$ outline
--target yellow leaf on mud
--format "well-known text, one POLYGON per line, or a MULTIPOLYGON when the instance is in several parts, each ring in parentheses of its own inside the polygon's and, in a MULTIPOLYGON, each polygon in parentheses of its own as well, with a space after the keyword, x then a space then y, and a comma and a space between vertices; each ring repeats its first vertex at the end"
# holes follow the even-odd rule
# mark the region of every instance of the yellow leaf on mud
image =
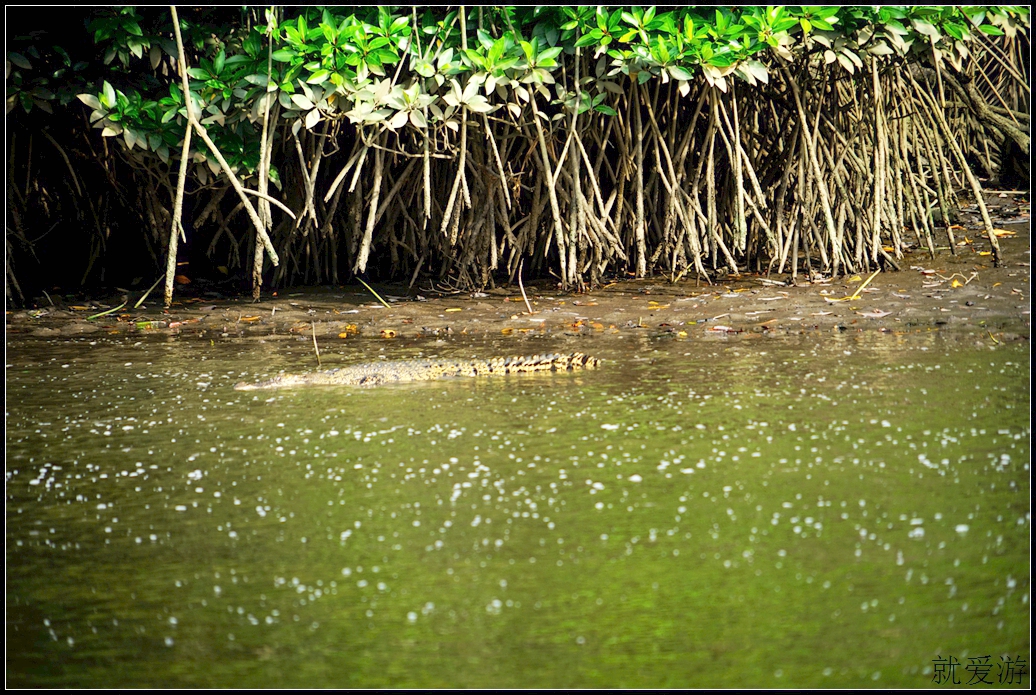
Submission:
POLYGON ((951 285, 952 288, 956 288, 964 286, 959 280, 955 279, 954 279, 951 285))
POLYGON ((462 311, 462 308, 459 308, 455 307, 453 308, 449 308, 445 309, 445 312, 449 313, 450 312, 458 312, 462 311))
POLYGON ((91 310, 91 307, 84 306, 78 305, 73 305, 69 308, 75 311, 86 311, 91 310))
POLYGON ((394 338, 398 335, 396 331, 392 329, 382 329, 380 333, 381 337, 386 338, 394 338))
POLYGON ((249 323, 256 322, 261 320, 261 316, 244 316, 239 319, 239 321, 249 323))
POLYGON ((995 236, 999 237, 1008 236, 1015 236, 1017 232, 1003 229, 994 229, 993 231, 995 236))
POLYGON ((987 256, 991 255, 992 252, 988 251, 981 251, 983 252, 979 252, 978 255, 983 256, 987 256))
POLYGON ((515 328, 511 327, 506 327, 501 330, 502 335, 509 335, 513 334, 515 328))
POLYGON ((599 331, 604 330, 604 326, 602 323, 596 322, 592 322, 591 325, 592 328, 599 331))

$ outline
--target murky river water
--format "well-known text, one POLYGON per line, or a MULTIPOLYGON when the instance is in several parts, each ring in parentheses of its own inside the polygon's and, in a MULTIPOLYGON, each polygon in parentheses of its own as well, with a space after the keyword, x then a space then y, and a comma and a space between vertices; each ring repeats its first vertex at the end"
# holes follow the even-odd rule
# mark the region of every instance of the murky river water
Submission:
MULTIPOLYGON (((697 340, 582 342, 578 346, 609 361, 603 370, 574 375, 465 379, 363 390, 317 388, 288 392, 235 392, 234 382, 311 366, 306 342, 8 341, 6 423, 7 679, 12 686, 264 687, 930 686, 936 659, 957 658, 962 685, 974 677, 975 658, 989 656, 988 681, 1005 672, 1003 658, 1029 654, 1030 466, 1028 346, 978 350, 937 334, 900 337, 875 333, 801 338, 721 337, 697 340)), ((532 341, 384 347, 390 358, 430 354, 453 357, 542 351, 532 341)), ((370 356, 388 342, 342 343, 370 356)))

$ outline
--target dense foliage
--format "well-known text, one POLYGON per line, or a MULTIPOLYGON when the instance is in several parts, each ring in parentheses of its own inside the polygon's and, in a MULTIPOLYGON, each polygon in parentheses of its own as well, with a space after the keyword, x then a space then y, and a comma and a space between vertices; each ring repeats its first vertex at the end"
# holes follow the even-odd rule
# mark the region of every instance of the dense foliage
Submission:
MULTIPOLYGON (((227 271, 250 267, 256 296, 264 277, 279 282, 339 282, 342 271, 420 277, 457 287, 486 286, 504 269, 512 278, 524 258, 535 273, 551 272, 566 287, 580 287, 614 272, 708 275, 717 269, 793 271, 836 273, 896 264, 908 232, 934 252, 934 222, 952 219, 957 189, 1000 174, 1012 146, 1028 155, 1028 10, 1008 7, 747 7, 733 8, 550 7, 208 9, 180 17, 189 82, 198 120, 218 152, 200 139, 191 141, 186 233, 227 271), (267 251, 242 211, 256 203, 267 251), (232 192, 221 159, 248 190, 247 203, 232 192), (284 258, 271 272, 269 259, 284 258)), ((74 131, 85 117, 94 129, 84 144, 128 207, 138 212, 157 275, 167 252, 175 262, 174 216, 176 179, 188 118, 172 21, 168 8, 92 8, 83 19, 92 46, 74 35, 64 47, 30 32, 10 39, 7 65, 9 165, 8 249, 35 250, 30 229, 67 223, 32 203, 72 196, 76 217, 106 239, 109 232, 67 151, 84 151, 83 138, 61 138, 39 113, 72 112, 64 127, 74 131), (33 165, 20 135, 38 128, 67 164, 61 193, 52 181, 19 189, 33 165)))

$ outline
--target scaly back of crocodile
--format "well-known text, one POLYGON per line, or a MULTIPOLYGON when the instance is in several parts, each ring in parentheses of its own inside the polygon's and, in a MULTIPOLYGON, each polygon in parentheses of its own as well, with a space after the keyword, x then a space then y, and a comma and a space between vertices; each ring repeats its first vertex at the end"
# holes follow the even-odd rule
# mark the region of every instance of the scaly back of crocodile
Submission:
POLYGON ((235 386, 236 390, 250 390, 281 389, 312 385, 338 385, 367 387, 390 383, 426 381, 457 376, 481 376, 495 374, 574 371, 597 368, 601 360, 581 353, 566 354, 547 354, 531 356, 500 357, 483 360, 412 360, 361 364, 332 370, 305 374, 285 374, 260 383, 240 383, 235 386))

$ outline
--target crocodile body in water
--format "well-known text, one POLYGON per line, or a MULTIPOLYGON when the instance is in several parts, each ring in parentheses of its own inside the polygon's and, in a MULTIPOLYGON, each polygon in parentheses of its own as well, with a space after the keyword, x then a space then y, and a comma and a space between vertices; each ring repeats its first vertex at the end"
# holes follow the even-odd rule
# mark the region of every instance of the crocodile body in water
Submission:
POLYGON ((557 354, 469 360, 436 359, 367 363, 332 370, 303 374, 286 374, 258 383, 237 383, 235 390, 258 390, 292 388, 311 385, 375 386, 390 383, 425 381, 457 376, 477 376, 497 374, 574 371, 597 368, 601 360, 581 353, 557 354))

